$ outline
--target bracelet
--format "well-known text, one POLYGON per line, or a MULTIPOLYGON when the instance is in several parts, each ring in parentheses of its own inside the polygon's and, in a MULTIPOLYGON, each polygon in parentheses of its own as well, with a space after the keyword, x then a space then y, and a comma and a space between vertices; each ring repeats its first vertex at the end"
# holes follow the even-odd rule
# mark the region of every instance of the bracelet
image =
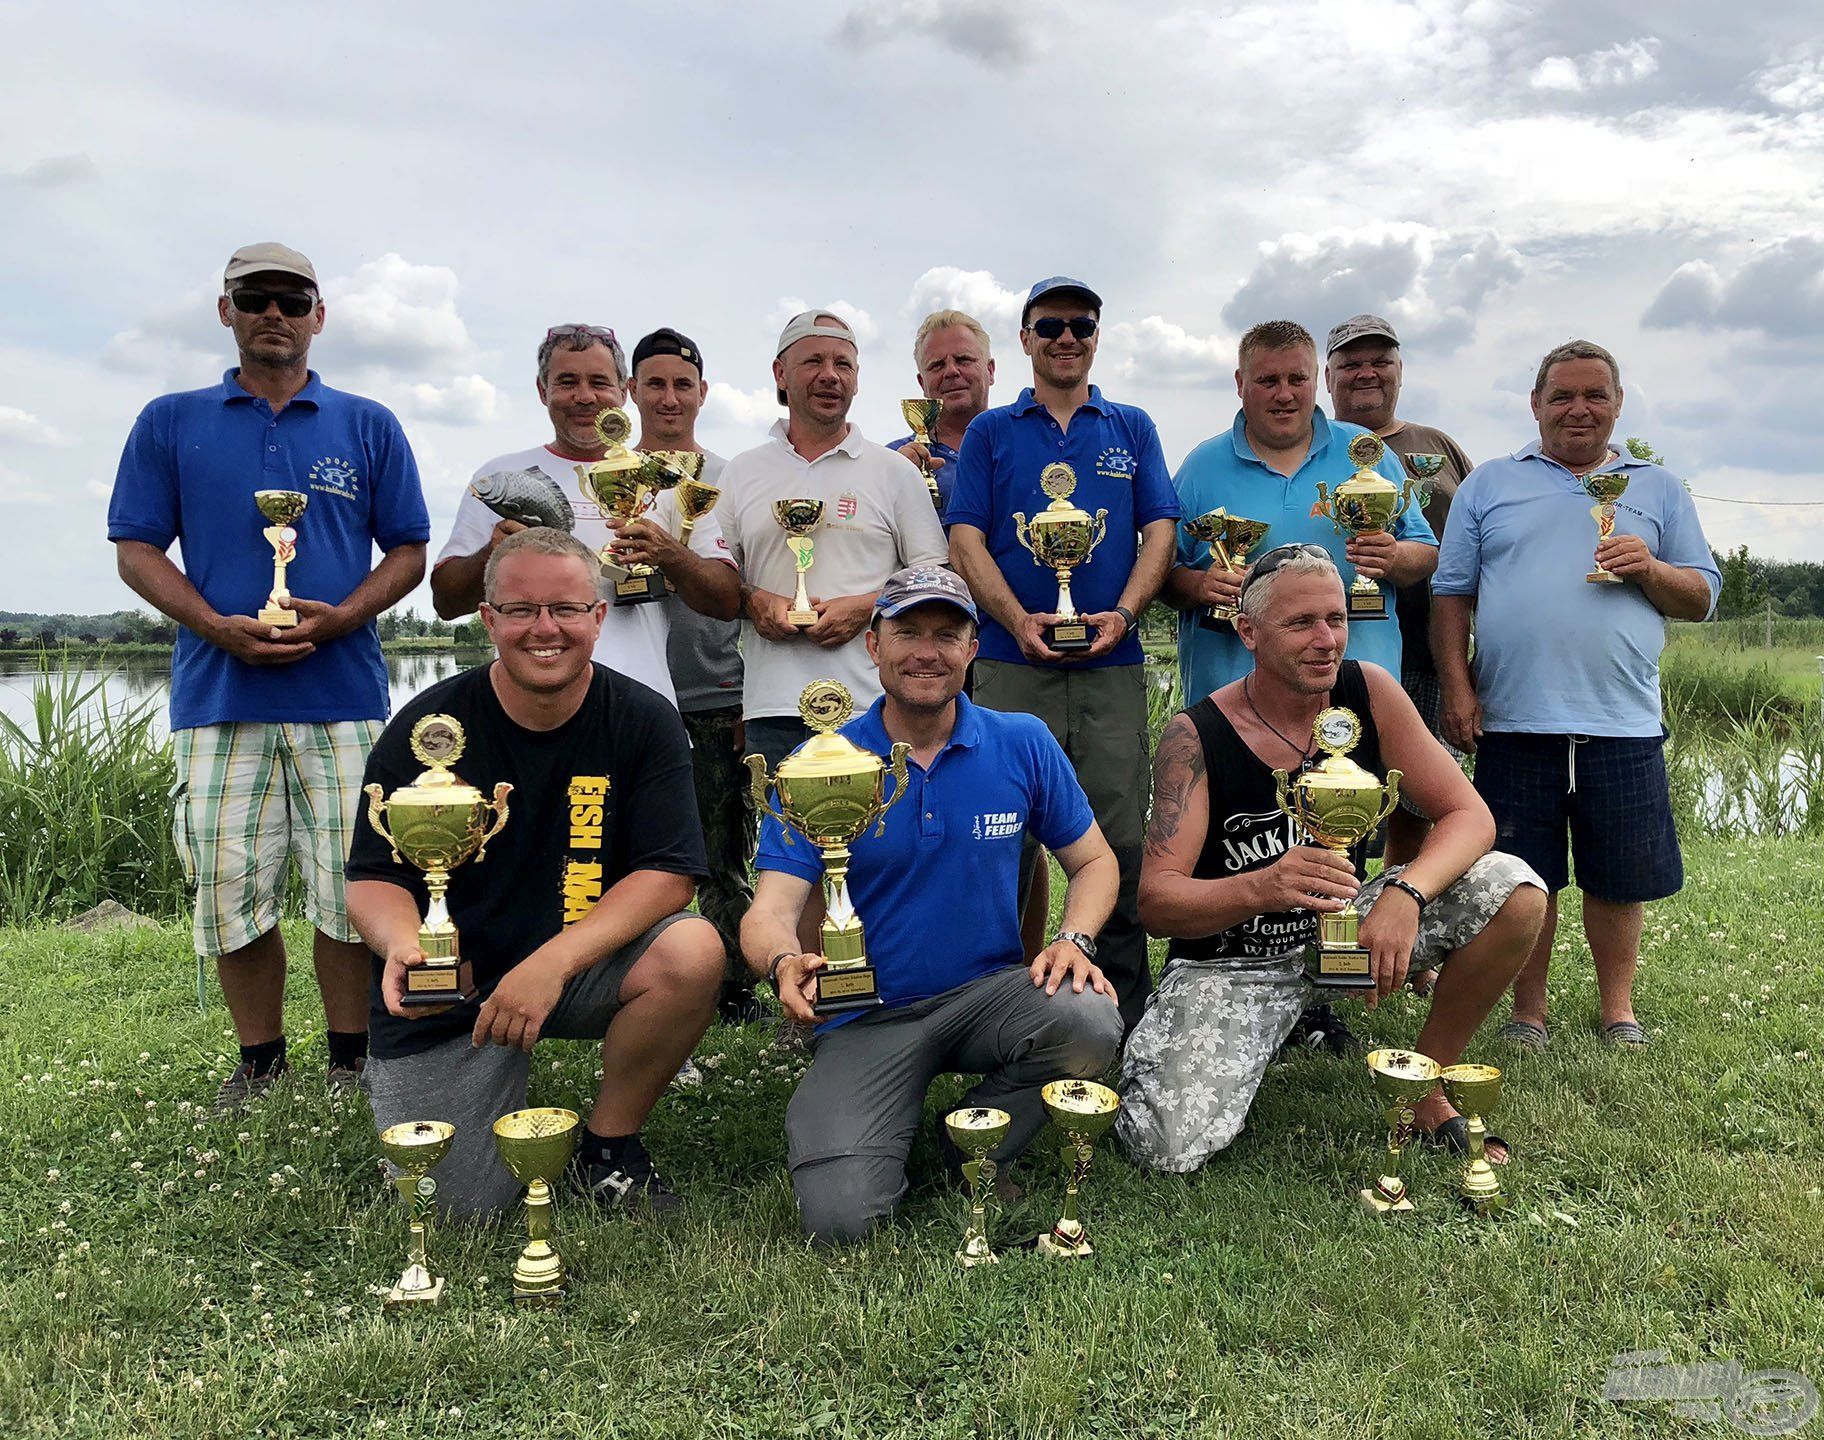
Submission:
POLYGON ((778 988, 777 974, 782 961, 796 952, 788 951, 781 951, 773 957, 770 963, 766 980, 777 992, 778 988))
POLYGON ((1128 633, 1132 633, 1138 624, 1135 614, 1125 606, 1116 605, 1113 612, 1121 615, 1125 621, 1128 633))
POLYGON ((1429 903, 1425 896, 1414 886, 1402 879, 1397 877, 1388 879, 1385 883, 1385 888, 1401 890, 1413 899, 1421 914, 1429 903))

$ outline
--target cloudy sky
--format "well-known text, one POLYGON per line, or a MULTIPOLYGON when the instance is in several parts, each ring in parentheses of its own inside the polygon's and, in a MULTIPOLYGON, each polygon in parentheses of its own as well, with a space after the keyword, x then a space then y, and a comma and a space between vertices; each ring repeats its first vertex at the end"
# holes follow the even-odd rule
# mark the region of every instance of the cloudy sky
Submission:
MULTIPOLYGON (((1253 321, 1290 315, 1318 331, 1362 308, 1389 315, 1406 340, 1406 416, 1450 429, 1477 459, 1515 448, 1533 434, 1525 396, 1539 354, 1580 334, 1618 352, 1628 393, 1620 433, 1645 436, 1707 497, 1824 502, 1824 53, 1812 6, 1672 0, 1650 7, 1530 0, 1194 4, 969 0, 512 7, 315 4, 305 19, 268 19, 244 5, 132 6, 10 6, 0 73, 0 285, 0 610, 92 611, 130 604, 103 533, 107 494, 131 419, 153 394, 213 382, 232 360, 211 303, 227 253, 247 240, 280 238, 314 257, 330 312, 312 361, 330 383, 379 397, 401 415, 421 463, 438 543, 466 479, 483 459, 549 438, 533 389, 532 350, 552 322, 609 323, 627 340, 669 323, 700 340, 713 384, 701 438, 726 454, 755 443, 776 415, 767 366, 781 320, 810 302, 851 314, 865 345, 855 419, 872 438, 892 438, 917 318, 941 302, 974 309, 996 337, 1002 402, 1027 378, 1014 336, 1020 293, 1040 274, 1076 273, 1106 297, 1098 382, 1155 414, 1172 464, 1233 416, 1234 339, 1253 321)), ((1824 510, 1700 501, 1711 542, 1789 558, 1824 557, 1824 510)))

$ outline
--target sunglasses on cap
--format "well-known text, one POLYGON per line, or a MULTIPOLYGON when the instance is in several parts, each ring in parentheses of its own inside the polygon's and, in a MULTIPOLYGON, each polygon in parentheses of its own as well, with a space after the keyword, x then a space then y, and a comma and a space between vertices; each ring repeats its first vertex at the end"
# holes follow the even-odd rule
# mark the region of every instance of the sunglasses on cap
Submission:
POLYGON ((1078 316, 1067 320, 1057 317, 1045 317, 1031 322, 1029 329, 1043 340, 1057 340, 1067 328, 1075 339, 1086 340, 1096 333, 1098 322, 1096 318, 1088 316, 1078 316))
POLYGON ((1257 581, 1272 573, 1296 555, 1309 555, 1334 563, 1328 551, 1318 545, 1306 543, 1288 543, 1273 548, 1262 554, 1250 569, 1240 588, 1237 598, 1237 604, 1257 581))
POLYGON ((234 308, 243 314, 262 315, 269 306, 276 303, 283 317, 297 319, 308 315, 317 305, 317 297, 309 291, 273 291, 245 288, 230 291, 229 297, 234 308))
POLYGON ((551 327, 547 332, 546 339, 562 339, 586 336, 603 342, 611 347, 617 343, 614 331, 610 328, 584 324, 562 324, 551 327))

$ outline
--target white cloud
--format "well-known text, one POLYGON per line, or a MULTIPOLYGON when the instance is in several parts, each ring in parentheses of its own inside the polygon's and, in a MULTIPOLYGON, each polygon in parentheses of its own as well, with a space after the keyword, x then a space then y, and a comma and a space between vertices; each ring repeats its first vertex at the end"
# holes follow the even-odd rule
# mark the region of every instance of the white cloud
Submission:
POLYGON ((327 281, 323 290, 329 314, 322 343, 327 351, 349 357, 355 363, 417 371, 427 362, 447 365, 470 357, 474 347, 456 304, 459 287, 456 273, 448 267, 413 263, 393 252, 358 267, 352 274, 327 281))
POLYGON ((32 413, 12 406, 0 405, 0 440, 9 440, 36 446, 64 447, 74 443, 69 436, 44 422, 32 413))
POLYGON ((1812 342, 1824 334, 1824 238, 1797 235, 1758 250, 1726 279, 1707 261, 1684 263, 1669 276, 1641 319, 1648 328, 1688 327, 1753 331, 1776 339, 1812 342))
POLYGON ((1017 336, 1026 291, 1002 286, 988 270, 966 270, 953 266, 940 266, 927 269, 915 280, 903 309, 905 317, 914 322, 939 309, 957 309, 973 316, 988 330, 998 350, 1003 340, 1017 336))
POLYGON ((1646 37, 1616 44, 1578 57, 1555 55, 1542 60, 1529 77, 1529 85, 1536 90, 1582 93, 1593 90, 1618 87, 1645 80, 1658 70, 1661 44, 1656 37, 1646 37))
POLYGON ((1106 327, 1098 358, 1104 368, 1124 381, 1138 385, 1210 385, 1230 379, 1236 363, 1236 341, 1226 336, 1199 336, 1156 314, 1135 322, 1117 322, 1106 327))
POLYGON ((1779 108, 1788 111, 1824 111, 1824 54, 1814 47, 1808 46, 1799 51, 1791 60, 1769 66, 1760 72, 1754 79, 1754 91, 1779 108))
POLYGON ((459 426, 489 425, 501 416, 503 407, 499 391, 489 380, 478 374, 455 377, 447 384, 441 386, 423 382, 410 385, 398 396, 396 408, 403 416, 459 426))
POLYGON ((785 296, 779 298, 768 318, 775 331, 780 331, 794 316, 813 309, 837 315, 847 323, 856 336, 859 346, 867 346, 877 337, 878 328, 869 313, 864 309, 848 301, 840 299, 828 302, 809 302, 798 296, 785 296))
POLYGON ((713 382, 708 386, 702 414, 705 424, 713 424, 724 433, 734 429, 759 432, 767 429, 784 414, 772 389, 743 390, 724 382, 713 382))
POLYGON ((0 172, 0 187, 19 189, 52 189, 96 178, 99 172, 93 159, 86 153, 79 152, 46 157, 33 162, 16 171, 0 172))

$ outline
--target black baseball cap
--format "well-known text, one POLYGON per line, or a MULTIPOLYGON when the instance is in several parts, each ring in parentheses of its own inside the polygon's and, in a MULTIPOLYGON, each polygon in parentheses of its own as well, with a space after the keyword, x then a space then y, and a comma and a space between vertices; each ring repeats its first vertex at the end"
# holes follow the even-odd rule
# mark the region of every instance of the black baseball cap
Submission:
POLYGON ((700 351, 695 342, 675 329, 662 327, 641 338, 635 346, 632 354, 629 378, 636 373, 642 360, 650 357, 670 355, 679 357, 696 367, 701 378, 703 367, 700 351))

